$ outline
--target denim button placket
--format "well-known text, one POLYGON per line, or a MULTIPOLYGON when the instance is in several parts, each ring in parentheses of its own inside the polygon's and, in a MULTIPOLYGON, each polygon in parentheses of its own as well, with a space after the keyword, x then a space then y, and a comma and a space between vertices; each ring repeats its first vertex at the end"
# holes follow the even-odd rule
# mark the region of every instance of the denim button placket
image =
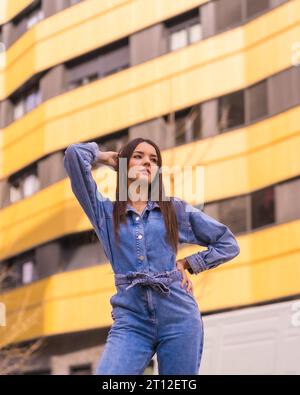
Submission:
MULTIPOLYGON (((138 223, 136 227, 136 243, 137 247, 138 263, 141 264, 143 263, 144 258, 142 254, 141 242, 140 244, 139 240, 142 238, 139 236, 142 236, 142 224, 140 223, 138 223)), ((138 218, 140 217, 135 217, 138 218)))

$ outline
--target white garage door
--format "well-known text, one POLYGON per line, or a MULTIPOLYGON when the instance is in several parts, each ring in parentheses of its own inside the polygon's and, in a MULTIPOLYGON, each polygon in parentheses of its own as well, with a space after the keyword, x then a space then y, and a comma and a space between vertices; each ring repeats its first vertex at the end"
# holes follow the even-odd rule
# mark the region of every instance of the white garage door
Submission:
POLYGON ((300 300, 284 303, 267 305, 259 307, 251 308, 204 317, 205 333, 205 342, 200 374, 245 374, 249 375, 268 374, 300 374, 300 300))

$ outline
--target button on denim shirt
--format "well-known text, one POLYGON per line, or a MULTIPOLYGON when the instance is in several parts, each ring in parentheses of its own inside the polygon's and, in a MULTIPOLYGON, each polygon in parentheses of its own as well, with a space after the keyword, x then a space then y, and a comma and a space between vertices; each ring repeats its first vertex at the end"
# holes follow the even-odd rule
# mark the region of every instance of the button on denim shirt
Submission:
MULTIPOLYGON (((171 271, 176 269, 176 255, 173 249, 165 240, 166 230, 158 202, 149 200, 142 214, 137 213, 128 202, 126 211, 128 227, 123 222, 120 226, 120 248, 116 247, 113 226, 113 201, 103 196, 99 191, 91 172, 92 166, 102 157, 97 142, 70 144, 65 151, 64 160, 64 167, 71 181, 71 188, 82 208, 89 219, 101 243, 105 253, 112 266, 115 274, 125 274, 132 272, 158 273, 171 271)), ((186 257, 190 267, 188 271, 192 274, 197 274, 206 270, 211 269, 236 257, 240 251, 236 238, 228 227, 178 197, 171 197, 177 215, 179 238, 179 243, 194 244, 208 248, 186 257)))

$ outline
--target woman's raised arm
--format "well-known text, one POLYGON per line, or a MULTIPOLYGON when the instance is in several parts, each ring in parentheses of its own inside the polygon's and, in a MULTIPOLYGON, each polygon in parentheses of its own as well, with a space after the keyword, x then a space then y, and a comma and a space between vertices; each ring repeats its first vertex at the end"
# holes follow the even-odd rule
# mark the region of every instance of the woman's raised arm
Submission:
POLYGON ((109 165, 115 164, 114 159, 116 159, 118 154, 113 152, 103 152, 99 150, 99 145, 95 142, 89 142, 85 143, 75 143, 68 146, 65 151, 64 158, 64 167, 70 179, 72 190, 91 223, 95 227, 100 226, 105 217, 104 204, 111 201, 100 193, 91 171, 93 165, 98 162, 109 165))

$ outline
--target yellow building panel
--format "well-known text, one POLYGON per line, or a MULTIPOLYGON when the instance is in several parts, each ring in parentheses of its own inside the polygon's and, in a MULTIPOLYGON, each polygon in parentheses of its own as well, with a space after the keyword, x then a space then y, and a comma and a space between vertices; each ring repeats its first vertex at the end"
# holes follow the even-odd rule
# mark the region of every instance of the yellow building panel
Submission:
POLYGON ((13 45, 7 50, 7 61, 4 85, 0 85, 0 100, 8 96, 34 74, 100 47, 176 15, 205 3, 208 0, 180 0, 164 2, 160 0, 100 0, 89 0, 78 4, 74 7, 68 8, 39 23, 27 32, 13 45))
MULTIPOLYGON (((194 293, 202 312, 211 312, 216 310, 254 304, 292 296, 300 293, 300 240, 298 236, 300 231, 300 221, 295 221, 237 237, 242 252, 237 258, 211 271, 196 275, 190 276, 194 285, 194 293)), ((108 299, 115 293, 112 269, 109 264, 59 274, 1 295, 1 301, 5 303, 7 308, 7 327, 0 332, 0 346, 4 343, 37 337, 110 326, 113 322, 110 315, 111 307, 108 299), (14 328, 19 328, 16 338, 10 339, 15 333, 14 328)), ((204 248, 192 245, 181 249, 176 258, 180 259, 204 248)))
MULTIPOLYGON (((190 166, 195 170, 197 165, 204 167, 204 199, 205 203, 252 192, 253 191, 294 177, 300 174, 300 134, 299 130, 300 120, 300 106, 274 117, 240 130, 230 132, 202 141, 176 147, 162 152, 164 166, 178 166, 183 170, 185 165, 190 166)), ((32 247, 60 237, 65 234, 86 230, 92 227, 73 194, 68 177, 63 180, 50 186, 27 198, 0 210, 0 260, 17 254, 32 247)), ((101 193, 115 201, 116 173, 106 166, 92 171, 101 193)), ((179 196, 193 204, 202 204, 201 196, 194 197, 190 194, 186 194, 182 195, 179 189, 170 190, 171 195, 179 196)), ((19 157, 26 153, 26 149, 19 147, 19 151, 15 151, 12 156, 17 161, 19 157)), ((163 173, 163 179, 167 187, 167 173, 163 173)), ((61 131, 57 139, 64 140, 64 135, 61 131)))
POLYGON ((110 265, 100 265, 90 268, 57 275, 10 292, 0 298, 6 304, 7 316, 7 324, 6 329, 0 331, 0 348, 5 343, 15 342, 21 339, 44 336, 55 328, 55 333, 62 333, 66 331, 66 323, 72 331, 83 330, 99 325, 99 318, 105 327, 111 324, 109 298, 115 291, 110 265))
MULTIPOLYGON (((60 148, 76 140, 104 135, 160 116, 167 113, 243 88, 288 66, 291 58, 288 54, 292 45, 300 36, 300 25, 293 25, 290 18, 285 23, 290 23, 292 27, 277 36, 258 42, 257 46, 250 46, 248 51, 231 51, 234 43, 238 42, 237 47, 243 47, 245 38, 240 29, 234 30, 192 46, 119 73, 64 94, 47 101, 21 119, 1 131, 4 135, 1 149, 4 156, 3 166, 0 170, 0 179, 13 173, 35 160, 60 148), (274 56, 272 62, 264 62, 260 65, 257 59, 262 50, 261 45, 265 54, 275 50, 284 56, 274 56), (248 71, 244 64, 254 65, 248 71), (218 54, 215 59, 214 53, 218 54)), ((273 12, 253 22, 258 24, 263 18, 271 17, 273 12)), ((254 34, 252 40, 259 39, 254 34)), ((33 62, 33 58, 27 61, 33 62)), ((16 71, 15 76, 20 75, 16 71)))
MULTIPOLYGON (((167 65, 171 67, 170 71, 175 70, 178 74, 184 69, 190 70, 190 79, 195 73, 203 86, 205 92, 211 95, 211 86, 210 79, 206 79, 199 76, 199 69, 207 70, 209 75, 213 74, 216 86, 219 78, 221 85, 227 90, 239 85, 247 84, 288 67, 291 62, 291 44, 299 39, 300 2, 289 2, 284 5, 245 25, 194 44, 190 48, 180 50, 178 56, 167 56, 165 60, 155 59, 149 62, 151 68, 155 69, 149 76, 162 75, 169 72, 167 65), (272 62, 259 62, 254 71, 244 69, 246 64, 254 64, 262 54, 275 55, 272 62), (225 70, 235 70, 236 83, 232 86, 232 81, 223 78, 225 70), (215 73, 214 68, 221 64, 223 68, 221 73, 215 73), (236 60, 229 68, 226 64, 227 58, 236 60)), ((92 20, 92 24, 73 21, 74 27, 65 29, 66 18, 71 21, 75 19, 71 16, 76 13, 83 18, 94 9, 90 7, 94 0, 77 5, 74 9, 66 10, 39 24, 29 31, 14 45, 7 52, 7 66, 4 71, 5 75, 4 85, 0 86, 0 99, 7 97, 33 74, 102 46, 119 38, 125 37, 148 26, 166 19, 170 16, 190 8, 201 1, 190 0, 171 2, 165 9, 157 5, 158 0, 147 2, 143 0, 131 2, 125 7, 116 7, 109 13, 101 12, 99 17, 92 20), (62 29, 46 38, 45 29, 53 30, 57 26, 62 29), (143 9, 138 18, 131 17, 139 10, 138 3, 144 5, 143 9), (115 29, 103 29, 99 35, 99 26, 110 26, 116 25, 115 29), (145 8, 153 7, 152 12, 145 13, 145 8), (128 20, 132 20, 132 27, 128 30, 128 20), (155 19, 155 10, 158 15, 155 19), (153 19, 148 19, 151 14, 153 19), (40 36, 42 40, 37 41, 40 36), (50 27, 45 26, 46 22, 50 27)), ((127 81, 131 80, 125 71, 127 81)), ((141 69, 148 69, 144 64, 141 69)))
POLYGON ((1 25, 8 22, 24 9, 28 6, 34 1, 32 0, 0 0, 0 25, 1 25))

